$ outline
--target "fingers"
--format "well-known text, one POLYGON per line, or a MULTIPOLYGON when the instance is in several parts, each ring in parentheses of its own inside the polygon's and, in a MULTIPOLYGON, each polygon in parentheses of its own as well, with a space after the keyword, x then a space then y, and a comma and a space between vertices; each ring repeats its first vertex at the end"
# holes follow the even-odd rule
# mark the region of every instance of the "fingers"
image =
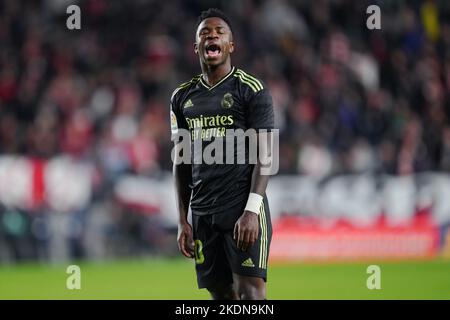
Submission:
POLYGON ((240 221, 238 221, 235 225, 233 238, 236 242, 236 244, 237 248, 243 250, 241 251, 245 251, 254 245, 257 239, 258 235, 258 227, 254 230, 251 228, 246 227, 241 225, 240 221))
POLYGON ((248 229, 245 233, 244 231, 242 246, 242 248, 241 246, 242 251, 246 251, 250 246, 251 237, 251 233, 248 229))
POLYGON ((256 232, 252 232, 249 238, 249 241, 247 249, 251 248, 255 243, 257 238, 257 230, 256 232))
POLYGON ((243 216, 238 220, 234 226, 233 238, 236 242, 237 248, 243 251, 247 251, 251 247, 253 246, 258 238, 259 229, 258 220, 253 214, 247 216, 243 216))
POLYGON ((247 251, 249 249, 256 243, 258 235, 258 230, 254 231, 248 231, 245 233, 244 240, 242 245, 242 249, 243 251, 247 251))
POLYGON ((238 249, 242 249, 243 242, 244 238, 244 232, 243 228, 239 227, 238 226, 238 230, 237 245, 238 249))
POLYGON ((249 247, 248 248, 252 247, 256 242, 258 238, 259 230, 259 228, 256 228, 256 229, 253 233, 251 238, 250 239, 249 247))
POLYGON ((185 256, 189 258, 190 256, 186 249, 185 245, 186 243, 186 238, 184 234, 182 233, 180 236, 178 243, 179 245, 179 249, 181 253, 185 256))
POLYGON ((182 230, 179 236, 178 242, 178 246, 180 251, 185 257, 189 258, 193 258, 194 256, 194 245, 192 235, 189 231, 186 230, 182 230))
POLYGON ((239 232, 238 233, 237 243, 237 247, 243 251, 245 251, 254 245, 256 238, 255 233, 248 229, 245 229, 241 227, 242 228, 238 228, 239 232))
POLYGON ((188 253, 190 258, 193 258, 194 256, 195 245, 193 239, 191 232, 186 235, 186 250, 188 253))

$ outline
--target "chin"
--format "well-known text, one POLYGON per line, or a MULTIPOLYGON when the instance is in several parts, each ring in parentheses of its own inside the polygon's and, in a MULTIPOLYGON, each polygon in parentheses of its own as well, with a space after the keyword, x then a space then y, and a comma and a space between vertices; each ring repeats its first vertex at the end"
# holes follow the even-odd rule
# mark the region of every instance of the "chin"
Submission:
POLYGON ((206 65, 211 66, 217 66, 222 65, 225 61, 226 60, 219 59, 209 60, 205 59, 204 62, 206 65))

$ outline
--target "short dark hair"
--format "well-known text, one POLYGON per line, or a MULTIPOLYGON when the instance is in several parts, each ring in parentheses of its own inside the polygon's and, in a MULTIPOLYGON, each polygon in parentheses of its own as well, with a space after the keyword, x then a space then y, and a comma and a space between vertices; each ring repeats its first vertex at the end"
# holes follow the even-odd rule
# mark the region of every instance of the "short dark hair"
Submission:
POLYGON ((201 22, 208 18, 216 17, 221 19, 226 22, 232 32, 232 29, 230 21, 226 15, 219 9, 215 8, 210 8, 206 10, 201 12, 201 13, 198 17, 196 27, 197 29, 201 22))

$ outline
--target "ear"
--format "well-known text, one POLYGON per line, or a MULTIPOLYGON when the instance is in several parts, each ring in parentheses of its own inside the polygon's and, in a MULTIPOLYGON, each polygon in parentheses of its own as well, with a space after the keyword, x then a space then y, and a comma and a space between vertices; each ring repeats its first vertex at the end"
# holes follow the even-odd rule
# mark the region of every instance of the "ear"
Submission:
POLYGON ((229 43, 229 53, 232 53, 234 50, 234 43, 235 42, 231 41, 229 43))
POLYGON ((198 44, 196 43, 194 43, 194 51, 197 55, 198 53, 198 44))

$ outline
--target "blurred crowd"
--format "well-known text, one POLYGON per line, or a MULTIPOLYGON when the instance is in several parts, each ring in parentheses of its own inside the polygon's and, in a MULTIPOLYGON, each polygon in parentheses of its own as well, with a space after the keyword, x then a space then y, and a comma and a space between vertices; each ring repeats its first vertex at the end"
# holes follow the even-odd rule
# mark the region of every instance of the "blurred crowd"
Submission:
POLYGON ((169 121, 169 99, 173 90, 181 83, 200 73, 198 60, 193 51, 196 18, 203 9, 220 7, 232 20, 236 49, 231 63, 263 80, 270 89, 274 100, 276 126, 280 129, 280 174, 305 174, 321 178, 337 174, 368 172, 403 175, 423 171, 448 171, 450 167, 450 3, 446 0, 424 1, 389 0, 381 1, 349 0, 207 0, 132 0, 1 0, 0 8, 0 155, 18 154, 37 159, 47 159, 63 154, 75 160, 92 164, 96 170, 96 190, 105 190, 116 178, 129 173, 155 178, 172 169, 169 121), (66 7, 75 3, 81 7, 81 30, 68 30, 66 7), (381 30, 367 29, 367 7, 372 4, 379 5, 381 10, 381 30))
POLYGON ((330 174, 369 171, 403 174, 419 171, 450 169, 450 4, 446 1, 401 1, 301 0, 187 1, 175 0, 167 1, 145 0, 127 1, 87 0, 83 1, 49 0, 29 1, 5 0, 0 3, 0 153, 5 154, 21 154, 46 158, 62 153, 95 163, 102 174, 109 177, 125 172, 153 175, 171 168, 168 116, 168 100, 175 87, 200 71, 193 47, 196 15, 211 5, 222 8, 232 19, 237 49, 232 60, 234 64, 263 79, 272 91, 276 114, 276 124, 281 133, 281 173, 295 173, 325 176, 330 174), (77 3, 81 9, 81 30, 68 30, 66 7, 77 3), (377 3, 381 9, 381 30, 368 30, 366 7, 377 3))

